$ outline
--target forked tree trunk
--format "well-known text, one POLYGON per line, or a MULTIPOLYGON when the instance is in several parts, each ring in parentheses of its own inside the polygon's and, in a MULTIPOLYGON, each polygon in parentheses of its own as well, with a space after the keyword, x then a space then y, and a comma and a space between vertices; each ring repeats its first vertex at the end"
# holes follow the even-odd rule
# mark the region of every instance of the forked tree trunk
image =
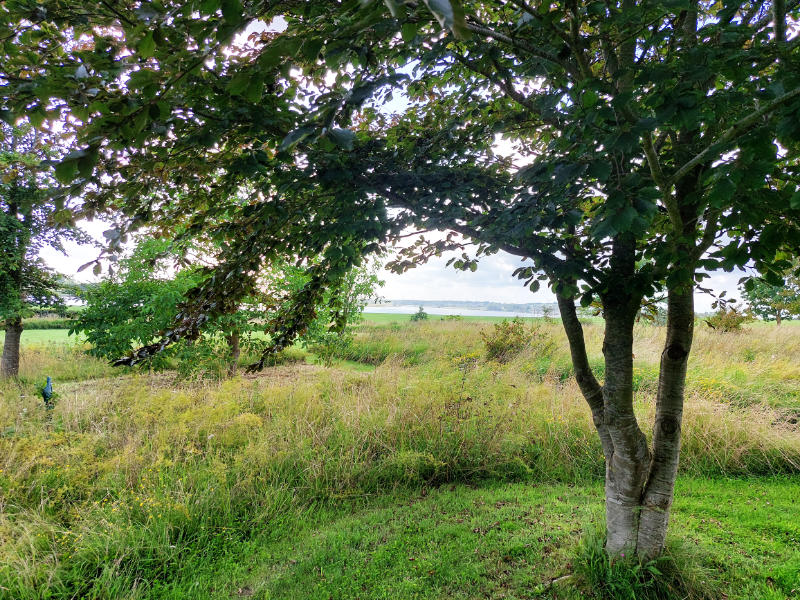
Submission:
POLYGON ((0 378, 18 377, 19 367, 20 339, 23 328, 21 318, 17 318, 7 321, 5 329, 5 336, 2 357, 0 361, 0 378))
POLYGON ((569 342, 578 384, 590 407, 606 459, 606 479, 605 483, 607 536, 606 551, 613 556, 636 556, 648 560, 661 553, 664 547, 678 464, 685 377, 693 330, 694 314, 692 289, 670 291, 668 295, 667 337, 661 361, 652 453, 638 424, 633 409, 633 329, 636 311, 632 306, 613 306, 609 302, 605 309, 606 327, 603 348, 605 360, 605 382, 601 387, 588 365, 582 329, 576 315, 574 302, 559 296, 559 307, 569 342))

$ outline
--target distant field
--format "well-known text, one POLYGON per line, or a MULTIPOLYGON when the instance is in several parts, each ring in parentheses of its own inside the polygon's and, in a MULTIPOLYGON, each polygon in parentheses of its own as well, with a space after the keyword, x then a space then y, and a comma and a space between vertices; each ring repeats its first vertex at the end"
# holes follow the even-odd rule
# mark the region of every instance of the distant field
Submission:
MULTIPOLYGON (((29 330, 23 330, 21 341, 21 345, 26 346, 48 344, 70 344, 77 343, 81 340, 76 336, 70 336, 67 329, 33 329, 29 330)), ((4 332, 0 331, 0 340, 4 340, 4 332)))
MULTIPOLYGON (((478 322, 498 322, 515 318, 513 315, 503 317, 497 316, 465 316, 455 317, 443 315, 437 315, 429 314, 427 321, 461 321, 459 320, 478 322)), ((365 321, 373 323, 409 322, 412 315, 408 314, 386 313, 364 313, 363 316, 365 321)), ((543 320, 539 317, 519 317, 526 321, 543 320)))

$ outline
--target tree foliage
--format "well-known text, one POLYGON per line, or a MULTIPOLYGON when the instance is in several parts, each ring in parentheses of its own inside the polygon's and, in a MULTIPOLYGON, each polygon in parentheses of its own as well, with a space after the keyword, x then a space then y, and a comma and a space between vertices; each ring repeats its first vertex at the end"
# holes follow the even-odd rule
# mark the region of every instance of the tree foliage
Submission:
MULTIPOLYGON (((113 360, 160 339, 174 324, 188 291, 201 284, 205 275, 198 260, 199 248, 184 240, 181 248, 168 238, 141 238, 131 255, 119 261, 117 269, 99 283, 88 287, 80 296, 86 302, 71 332, 82 334, 90 344, 90 354, 113 360)), ((269 340, 261 334, 270 318, 291 293, 301 288, 307 280, 304 270, 282 260, 262 271, 256 293, 241 300, 236 312, 218 315, 203 325, 203 335, 193 340, 183 339, 137 364, 150 368, 161 368, 176 365, 182 373, 201 372, 217 374, 234 371, 241 352, 245 357, 258 355, 269 340)), ((299 340, 308 345, 312 345, 324 356, 332 357, 339 345, 346 343, 349 333, 329 330, 335 306, 345 314, 347 325, 355 323, 380 282, 373 272, 363 269, 354 269, 344 277, 340 285, 326 294, 324 304, 317 307, 317 315, 299 340)))
POLYGON ((23 318, 31 315, 37 309, 64 308, 64 280, 45 264, 39 256, 40 249, 47 246, 63 251, 64 240, 86 241, 85 235, 75 225, 73 214, 63 198, 56 199, 55 184, 48 167, 42 165, 42 161, 55 155, 54 137, 41 134, 27 125, 16 127, 0 124, 0 199, 0 319, 7 332, 3 351, 2 376, 15 376, 18 370, 20 337, 23 318))
POLYGON ((778 325, 783 320, 791 320, 795 317, 800 316, 800 277, 790 274, 782 285, 773 285, 761 279, 755 279, 751 281, 748 287, 742 289, 743 297, 752 312, 766 321, 777 321, 778 325))
POLYGON ((2 125, 3 140, 0 144, 0 245, 3 249, 0 259, 0 320, 12 320, 29 315, 32 309, 63 306, 63 297, 59 292, 63 282, 37 255, 44 246, 50 246, 63 251, 62 242, 68 239, 83 239, 81 232, 74 227, 69 209, 53 201, 54 186, 47 169, 39 164, 48 156, 48 139, 26 126, 18 128, 2 125))

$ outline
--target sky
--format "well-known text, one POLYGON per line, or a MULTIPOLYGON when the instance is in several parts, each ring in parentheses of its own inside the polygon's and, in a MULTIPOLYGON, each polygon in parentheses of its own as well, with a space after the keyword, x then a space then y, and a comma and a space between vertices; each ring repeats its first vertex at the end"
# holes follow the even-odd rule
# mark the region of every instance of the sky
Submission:
MULTIPOLYGON (((385 300, 461 300, 490 301, 512 303, 555 302, 555 297, 544 285, 537 293, 533 293, 518 280, 511 277, 514 270, 523 264, 518 257, 503 252, 482 259, 476 272, 461 272, 445 265, 449 258, 460 253, 445 254, 400 275, 382 269, 379 274, 386 284, 379 292, 385 300)), ((99 248, 66 244, 67 256, 46 247, 40 254, 50 267, 79 281, 85 282, 98 280, 89 269, 77 274, 78 267, 98 257, 99 248)), ((729 297, 739 298, 737 283, 743 272, 726 273, 717 271, 704 281, 704 286, 714 289, 718 293, 726 289, 729 297)), ((99 221, 83 223, 85 230, 98 240, 102 240, 102 232, 109 226, 99 221)), ((696 311, 709 312, 714 298, 698 292, 696 296, 696 311)))

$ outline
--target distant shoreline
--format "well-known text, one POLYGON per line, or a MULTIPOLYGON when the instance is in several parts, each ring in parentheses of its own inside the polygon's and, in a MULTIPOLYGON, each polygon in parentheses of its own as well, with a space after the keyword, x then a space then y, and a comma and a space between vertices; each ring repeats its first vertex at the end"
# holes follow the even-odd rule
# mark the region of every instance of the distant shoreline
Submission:
POLYGON ((486 316, 529 317, 554 316, 558 315, 557 305, 548 303, 534 303, 522 304, 491 302, 461 301, 430 301, 408 300, 395 300, 377 304, 369 304, 364 311, 368 313, 414 314, 422 307, 428 314, 437 315, 486 316))

